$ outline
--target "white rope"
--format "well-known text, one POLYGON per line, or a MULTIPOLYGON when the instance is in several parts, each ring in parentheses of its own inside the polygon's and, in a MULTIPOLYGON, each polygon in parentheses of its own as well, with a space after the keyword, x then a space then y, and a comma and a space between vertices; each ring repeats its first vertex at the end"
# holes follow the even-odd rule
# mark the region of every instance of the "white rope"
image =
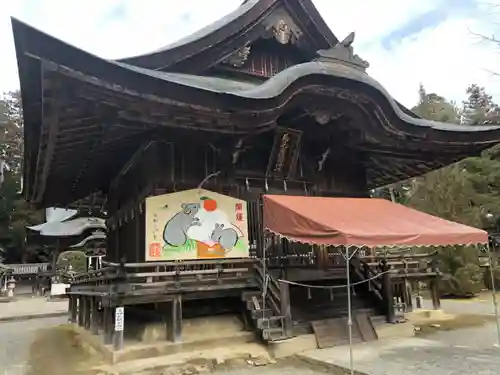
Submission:
MULTIPOLYGON (((323 289, 334 289, 345 288, 349 285, 346 284, 342 285, 326 286, 312 285, 299 283, 291 281, 279 279, 276 281, 286 283, 292 285, 310 288, 323 289)), ((390 270, 379 273, 375 276, 365 280, 354 283, 352 283, 348 286, 354 286, 369 282, 373 280, 378 278, 383 275, 392 271, 390 270)))

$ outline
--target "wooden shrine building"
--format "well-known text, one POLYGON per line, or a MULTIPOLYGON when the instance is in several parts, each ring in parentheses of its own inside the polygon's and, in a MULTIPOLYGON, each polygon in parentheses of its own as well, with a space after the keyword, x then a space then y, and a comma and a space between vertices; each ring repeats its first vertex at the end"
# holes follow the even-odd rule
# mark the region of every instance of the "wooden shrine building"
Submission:
MULTIPOLYGON (((263 339, 285 338, 311 328, 311 321, 345 314, 345 289, 314 289, 291 286, 283 280, 310 285, 345 285, 345 262, 334 246, 289 241, 285 235, 264 230, 262 195, 368 198, 371 189, 428 172, 482 151, 500 141, 499 126, 463 126, 423 120, 400 104, 366 71, 370 64, 354 53, 354 34, 338 40, 309 0, 246 0, 237 10, 192 35, 150 53, 119 60, 106 60, 67 44, 14 18, 12 22, 20 76, 25 125, 24 194, 37 207, 69 207, 96 195, 107 220, 107 253, 105 267, 75 278, 69 291, 72 319, 94 331, 103 327, 107 343, 114 326, 121 333, 121 315, 112 313, 130 306, 169 315, 169 336, 174 341, 180 338, 182 317, 216 311, 215 300, 235 298, 225 309, 244 307, 250 325, 261 331, 263 339)), ((373 315, 382 314, 395 321, 394 296, 402 303, 410 304, 398 278, 372 278, 390 262, 379 265, 377 257, 367 259, 359 255, 350 262, 353 280, 373 280, 353 289, 357 296, 353 308, 373 315)), ((434 278, 439 272, 416 261, 415 277, 434 278)))

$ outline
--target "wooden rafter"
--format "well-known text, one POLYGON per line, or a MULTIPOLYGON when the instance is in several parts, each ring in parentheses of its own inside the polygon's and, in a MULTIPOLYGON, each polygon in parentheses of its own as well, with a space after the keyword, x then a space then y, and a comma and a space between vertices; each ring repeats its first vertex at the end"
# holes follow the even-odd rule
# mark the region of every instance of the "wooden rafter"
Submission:
MULTIPOLYGON (((39 150, 39 159, 42 155, 44 156, 42 164, 38 163, 38 166, 42 165, 41 177, 38 173, 35 178, 35 186, 37 186, 37 178, 40 177, 39 188, 34 191, 35 196, 33 200, 36 203, 40 203, 46 190, 47 179, 51 169, 51 164, 54 157, 56 142, 59 130, 59 116, 60 96, 60 82, 59 77, 56 76, 53 80, 50 80, 51 86, 49 90, 53 94, 49 97, 43 96, 43 102, 42 106, 43 110, 42 121, 47 128, 48 126, 48 138, 45 151, 43 153, 39 150), (47 109, 49 109, 50 113, 46 113, 47 109)), ((46 78, 42 75, 42 90, 45 89, 46 78)), ((46 63, 42 62, 42 66, 46 63)), ((40 143, 40 147, 42 147, 42 143, 40 143)))

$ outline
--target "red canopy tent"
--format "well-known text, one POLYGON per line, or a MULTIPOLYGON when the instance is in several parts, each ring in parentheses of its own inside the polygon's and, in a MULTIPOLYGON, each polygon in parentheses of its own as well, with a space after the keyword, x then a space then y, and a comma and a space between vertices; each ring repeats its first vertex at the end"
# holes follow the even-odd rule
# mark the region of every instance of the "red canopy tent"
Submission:
POLYGON ((378 247, 376 246, 468 245, 488 243, 488 235, 486 231, 439 218, 383 199, 371 198, 335 198, 273 195, 264 195, 264 227, 268 230, 291 240, 305 243, 324 245, 344 245, 378 247))
MULTIPOLYGON (((369 198, 341 198, 265 195, 263 211, 264 228, 291 241, 322 245, 346 245, 345 259, 349 262, 355 252, 350 254, 349 247, 415 246, 464 245, 488 244, 488 235, 486 231, 439 218, 383 199, 369 198)), ((352 333, 351 302, 350 274, 348 266, 346 269, 348 304, 348 316, 351 374, 353 374, 352 333)), ((493 287, 493 302, 497 319, 497 331, 500 344, 500 327, 496 299, 493 287)), ((490 273, 493 281, 492 267, 490 273)))

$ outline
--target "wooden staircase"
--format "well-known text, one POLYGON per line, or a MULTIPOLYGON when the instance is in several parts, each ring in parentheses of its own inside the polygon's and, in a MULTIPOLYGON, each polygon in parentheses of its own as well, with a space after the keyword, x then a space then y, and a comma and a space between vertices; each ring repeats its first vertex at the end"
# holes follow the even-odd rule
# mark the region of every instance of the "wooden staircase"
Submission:
POLYGON ((387 315, 387 306, 388 302, 386 299, 384 288, 385 287, 381 277, 377 277, 382 270, 375 267, 371 267, 368 263, 358 258, 353 258, 350 263, 350 267, 352 282, 353 284, 362 283, 354 286, 357 293, 371 301, 377 313, 387 315))
POLYGON ((261 264, 254 265, 256 280, 261 290, 249 291, 242 292, 242 299, 246 304, 247 311, 255 329, 260 333, 261 337, 264 341, 274 341, 289 338, 293 336, 291 326, 291 317, 289 303, 289 299, 287 295, 288 285, 280 285, 274 278, 266 277, 261 264))
MULTIPOLYGON (((276 279, 265 274, 261 262, 254 265, 254 276, 259 287, 259 290, 244 291, 241 296, 246 306, 247 320, 251 322, 252 327, 257 330, 264 341, 275 341, 293 337, 294 332, 311 332, 313 322, 331 319, 341 319, 347 317, 347 293, 346 288, 321 289, 291 286, 287 283, 277 281, 276 279)), ((383 300, 382 284, 379 279, 375 279, 358 287, 352 289, 352 308, 356 315, 366 317, 376 316, 383 309, 379 306, 383 300)), ((368 279, 375 275, 368 265, 360 269, 361 265, 357 263, 351 266, 351 274, 354 282, 368 279)), ((345 278, 339 276, 337 280, 331 280, 341 285, 345 285, 345 278)), ((359 318, 365 328, 371 324, 363 322, 367 319, 359 318)))

